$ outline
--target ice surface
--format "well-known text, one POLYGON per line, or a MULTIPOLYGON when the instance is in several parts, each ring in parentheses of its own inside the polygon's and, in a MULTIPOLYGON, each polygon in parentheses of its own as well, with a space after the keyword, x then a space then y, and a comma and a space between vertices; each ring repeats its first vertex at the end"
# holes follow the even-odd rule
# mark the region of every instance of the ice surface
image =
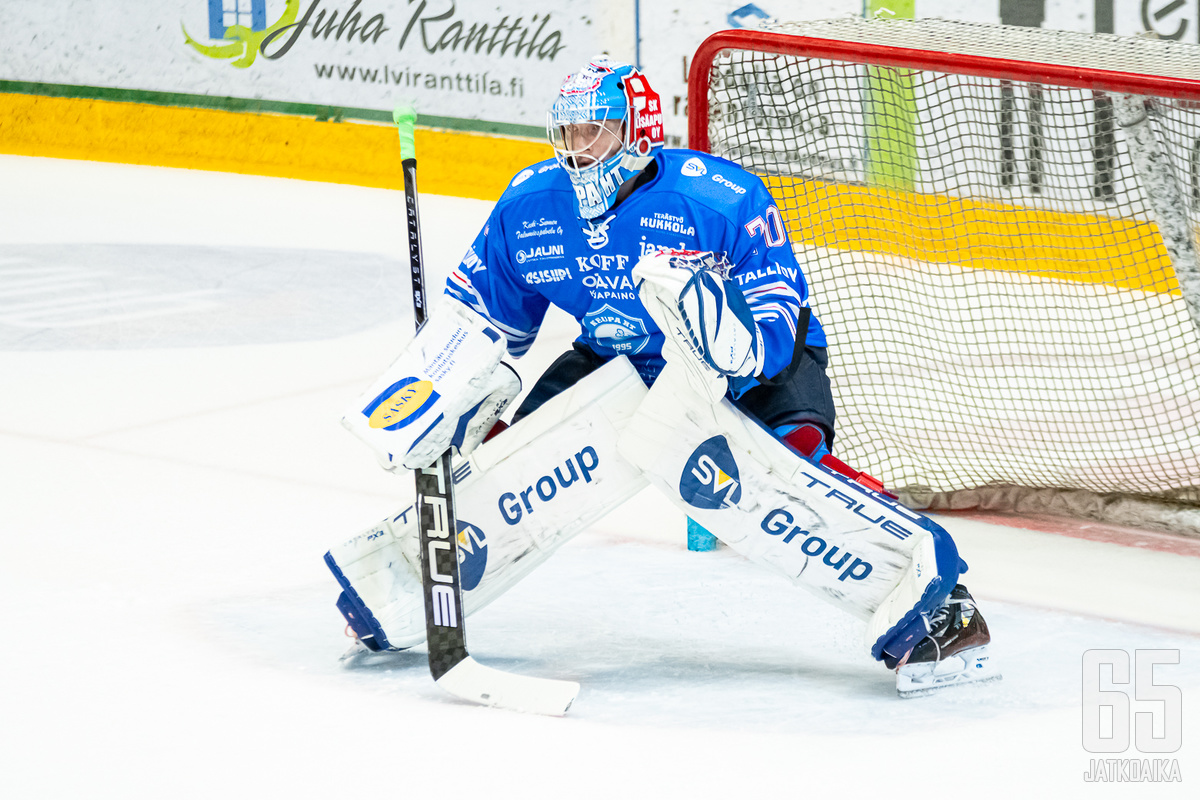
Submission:
MULTIPOLYGON (((336 422, 346 403, 383 370, 413 331, 404 293, 403 202, 395 192, 252 177, 0 156, 0 479, 0 620, 0 796, 7 798, 657 797, 883 797, 935 793, 973 798, 1195 796, 1200 762, 1200 559, 947 518, 972 569, 967 581, 986 611, 1005 680, 915 700, 897 699, 892 676, 864 654, 861 625, 729 552, 688 553, 682 517, 648 491, 571 543, 523 583, 471 620, 468 643, 479 662, 528 674, 579 680, 584 688, 567 718, 547 719, 464 705, 431 683, 422 651, 373 657, 348 670, 337 659, 347 646, 323 552, 407 501, 410 481, 386 474, 336 422), (1157 681, 1181 686, 1185 702, 1180 784, 1099 786, 1082 781, 1092 755, 1082 749, 1081 660, 1087 648, 1179 650, 1181 664, 1157 669, 1157 681), (88 290, 109 314, 121 309, 110 293, 139 281, 156 293, 208 290, 205 309, 162 306, 158 315, 56 326, 13 323, 15 268, 34 262, 42 279, 58 268, 111 276, 88 290)), ((426 259, 437 287, 488 214, 486 203, 429 196, 422 199, 426 259)), ((556 316, 520 368, 528 384, 573 336, 572 322, 556 316)), ((40 314, 70 293, 49 291, 40 314)))

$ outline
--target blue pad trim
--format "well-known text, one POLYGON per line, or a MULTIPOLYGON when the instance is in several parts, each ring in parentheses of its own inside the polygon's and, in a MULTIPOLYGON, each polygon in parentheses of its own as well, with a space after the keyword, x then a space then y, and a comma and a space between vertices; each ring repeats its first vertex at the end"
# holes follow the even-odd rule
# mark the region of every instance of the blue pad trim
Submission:
POLYGON ((468 424, 477 413, 482 406, 491 396, 482 399, 473 407, 462 415, 459 419, 457 426, 450 443, 453 448, 460 449, 464 442, 468 424))
POLYGON ((387 639, 385 634, 370 610, 363 602, 357 592, 346 578, 328 551, 324 557, 325 562, 343 590, 337 601, 337 607, 360 640, 371 650, 376 652, 387 649, 393 649, 387 639))
POLYGON ((370 631, 370 627, 366 624, 358 606, 344 590, 339 596, 336 605, 360 641, 369 649, 378 653, 381 649, 370 631))
POLYGON ((917 525, 932 533, 934 540, 936 565, 938 574, 928 585, 918 603, 891 628, 876 640, 870 651, 876 660, 900 660, 928 634, 930 616, 945 603, 958 581, 959 576, 966 566, 959 557, 956 546, 948 532, 938 524, 921 515, 917 525))

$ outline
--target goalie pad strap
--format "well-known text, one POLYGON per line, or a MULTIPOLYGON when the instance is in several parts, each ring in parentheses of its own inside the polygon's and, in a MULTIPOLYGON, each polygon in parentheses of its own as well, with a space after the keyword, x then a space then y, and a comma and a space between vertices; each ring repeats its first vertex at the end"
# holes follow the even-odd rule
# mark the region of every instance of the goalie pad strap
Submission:
POLYGON ((757 381, 763 385, 772 387, 781 386, 791 381, 803 362, 808 330, 811 316, 811 309, 804 307, 799 310, 796 326, 797 333, 791 359, 787 366, 771 379, 762 374, 756 376, 757 381))

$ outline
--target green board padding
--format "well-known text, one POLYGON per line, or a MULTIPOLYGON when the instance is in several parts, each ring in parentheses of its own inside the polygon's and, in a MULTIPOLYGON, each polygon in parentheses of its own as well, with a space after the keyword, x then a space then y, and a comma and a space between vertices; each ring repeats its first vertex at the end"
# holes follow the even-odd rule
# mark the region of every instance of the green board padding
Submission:
POLYGON ((871 18, 877 16, 905 19, 915 19, 915 0, 865 0, 864 7, 864 17, 871 18))
POLYGON ((914 189, 917 175, 916 134, 916 105, 911 71, 887 67, 868 67, 865 118, 866 124, 868 179, 872 185, 909 192, 914 189))
MULTIPOLYGON (((891 189, 910 191, 914 189, 917 177, 916 136, 917 115, 912 72, 884 67, 867 67, 865 109, 868 181, 873 185, 891 189)), ((889 19, 915 19, 915 0, 864 0, 864 16, 868 18, 889 19)))

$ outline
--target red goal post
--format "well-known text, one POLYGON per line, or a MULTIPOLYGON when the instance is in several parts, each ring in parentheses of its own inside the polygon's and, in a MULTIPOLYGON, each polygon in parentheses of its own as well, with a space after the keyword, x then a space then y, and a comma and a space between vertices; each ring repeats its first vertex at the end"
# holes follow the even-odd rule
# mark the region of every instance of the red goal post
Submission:
POLYGON ((1092 511, 1126 497, 1144 511, 1145 502, 1200 505, 1200 277, 1194 233, 1200 223, 1200 47, 1177 42, 931 20, 867 20, 849 18, 716 32, 701 44, 690 65, 688 146, 731 159, 763 177, 788 222, 789 236, 812 289, 814 310, 831 335, 831 369, 840 412, 835 453, 856 467, 877 475, 916 506, 1037 505, 1063 510, 1072 496, 1092 511))

